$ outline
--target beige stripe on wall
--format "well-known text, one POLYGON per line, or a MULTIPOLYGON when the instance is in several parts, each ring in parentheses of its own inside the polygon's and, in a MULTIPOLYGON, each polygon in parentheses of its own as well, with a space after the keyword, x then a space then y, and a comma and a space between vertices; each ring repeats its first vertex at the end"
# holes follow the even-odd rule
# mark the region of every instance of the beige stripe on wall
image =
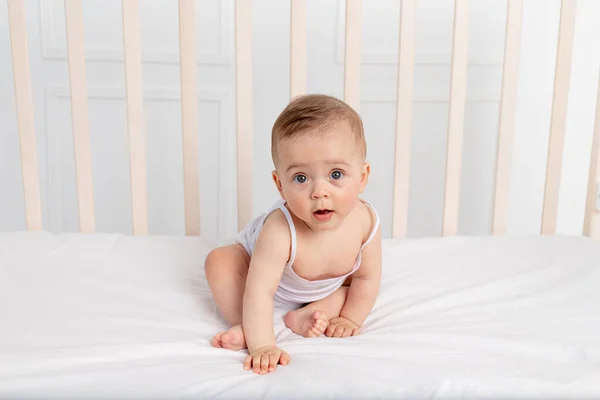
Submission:
POLYGON ((290 97, 293 98, 299 95, 305 94, 306 90, 306 0, 291 0, 290 58, 290 97))
POLYGON ((458 227, 460 188, 465 104, 466 90, 468 43, 468 12, 469 4, 468 0, 455 0, 454 25, 452 55, 450 97, 446 161, 444 201, 442 231, 443 236, 456 235, 458 227))
POLYGON ((592 153, 590 161, 585 215, 584 220, 584 227, 583 231, 584 235, 600 240, 600 150, 600 75, 598 81, 598 87, 596 103, 595 119, 592 148, 592 153))
POLYGON ((361 54, 361 37, 362 23, 361 19, 362 9, 362 0, 346 0, 345 29, 345 53, 344 76, 344 100, 359 113, 360 99, 359 93, 360 91, 360 76, 361 54))
POLYGON ((509 185, 511 171, 517 91, 519 63, 519 57, 521 45, 522 10, 524 0, 509 0, 508 5, 505 41, 502 88, 500 107, 498 141, 495 178, 495 186, 492 225, 492 235, 501 235, 506 233, 508 209, 509 185))
POLYGON ((541 234, 554 234, 556 230, 560 184, 563 154, 565 131, 570 80, 572 47, 574 35, 576 6, 577 0, 562 0, 556 61, 550 132, 542 216, 541 234))
POLYGON ((407 235, 410 169, 410 150, 412 122, 412 112, 414 76, 415 40, 416 0, 403 0, 401 5, 399 43, 396 122, 395 156, 393 203, 393 215, 392 238, 403 238, 407 235))
POLYGON ((252 114, 252 7, 252 2, 248 0, 236 0, 235 17, 236 85, 236 113, 237 135, 237 181, 238 229, 242 229, 252 219, 253 195, 252 130, 253 119, 252 114))
POLYGON ((43 230, 37 154, 36 144, 31 84, 29 62, 27 34, 25 9, 23 0, 8 0, 8 11, 12 61, 14 80, 15 96, 20 144, 20 148, 27 229, 31 231, 43 230))
POLYGON ((195 236, 200 235, 200 204, 199 181, 199 128, 196 60, 195 17, 194 0, 179 0, 180 69, 180 76, 182 103, 183 162, 184 172, 184 199, 185 221, 185 233, 189 236, 195 236))
POLYGON ((76 174, 80 227, 82 233, 91 233, 95 231, 95 219, 90 140, 88 113, 88 102, 84 48, 84 38, 82 8, 82 0, 65 0, 65 8, 67 39, 67 46, 71 99, 72 124, 73 128, 76 174))
POLYGON ((125 60, 125 70, 127 97, 127 122, 129 138, 130 170, 133 223, 133 234, 138 235, 144 235, 148 233, 147 193, 146 186, 147 179, 146 172, 146 149, 144 133, 144 123, 142 81, 142 71, 139 26, 139 7, 138 0, 123 0, 122 4, 123 20, 123 33, 125 60))

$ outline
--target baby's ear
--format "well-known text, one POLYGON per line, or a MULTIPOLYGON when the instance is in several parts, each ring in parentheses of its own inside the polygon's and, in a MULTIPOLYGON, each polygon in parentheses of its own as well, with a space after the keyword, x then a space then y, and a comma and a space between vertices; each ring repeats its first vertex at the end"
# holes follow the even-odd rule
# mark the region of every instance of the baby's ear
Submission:
POLYGON ((368 182, 368 180, 370 173, 370 165, 368 162, 364 162, 362 168, 361 176, 360 189, 361 194, 365 189, 368 182))
POLYGON ((282 188, 281 179, 280 179, 276 170, 273 170, 272 173, 272 178, 279 192, 281 197, 285 200, 285 199, 282 188))

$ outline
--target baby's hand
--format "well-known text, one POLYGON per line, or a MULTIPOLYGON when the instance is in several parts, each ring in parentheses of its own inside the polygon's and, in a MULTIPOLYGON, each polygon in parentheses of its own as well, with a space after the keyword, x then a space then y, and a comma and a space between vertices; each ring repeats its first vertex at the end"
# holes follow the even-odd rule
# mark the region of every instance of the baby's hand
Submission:
POLYGON ((339 337, 337 338, 359 335, 360 331, 359 327, 351 321, 343 317, 337 317, 331 319, 327 328, 325 332, 326 336, 331 337, 339 337))
POLYGON ((254 373, 263 374, 274 371, 279 363, 286 366, 290 361, 290 357, 288 353, 274 346, 266 346, 255 350, 247 356, 244 362, 244 369, 249 370, 252 368, 254 373))

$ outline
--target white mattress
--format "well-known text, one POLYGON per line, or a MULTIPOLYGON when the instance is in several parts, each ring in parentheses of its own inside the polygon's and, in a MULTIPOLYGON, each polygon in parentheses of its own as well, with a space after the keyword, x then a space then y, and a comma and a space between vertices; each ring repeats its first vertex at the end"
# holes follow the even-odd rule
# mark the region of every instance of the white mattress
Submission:
POLYGON ((600 245, 582 237, 474 238, 457 237, 384 242, 384 273, 380 296, 360 336, 343 339, 322 338, 305 339, 293 334, 278 317, 275 327, 279 345, 291 354, 291 364, 263 377, 242 369, 245 353, 209 347, 210 337, 225 326, 216 313, 204 277, 203 260, 211 245, 197 238, 131 237, 116 235, 63 235, 14 233, 0 235, 0 398, 257 398, 449 398, 600 397, 600 245))

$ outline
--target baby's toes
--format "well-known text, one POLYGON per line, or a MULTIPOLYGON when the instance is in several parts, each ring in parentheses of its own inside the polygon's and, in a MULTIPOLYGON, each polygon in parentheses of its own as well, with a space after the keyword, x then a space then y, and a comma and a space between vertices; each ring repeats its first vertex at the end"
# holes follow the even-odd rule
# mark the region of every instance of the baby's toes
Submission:
POLYGON ((311 328, 311 333, 315 336, 321 336, 325 331, 328 325, 328 322, 320 319, 316 321, 315 322, 311 328))
POLYGON ((316 329, 317 329, 321 332, 319 333, 324 333, 327 328, 329 324, 329 322, 325 320, 318 320, 315 325, 316 329))
POLYGON ((321 311, 315 311, 313 314, 313 318, 315 321, 315 323, 320 320, 325 321, 329 320, 329 319, 326 313, 321 311))
POLYGON ((313 326, 314 327, 311 327, 308 333, 308 337, 316 337, 321 336, 322 332, 321 332, 313 326))
POLYGON ((219 332, 213 337, 211 343, 213 347, 222 348, 222 345, 221 338, 224 332, 219 332))

